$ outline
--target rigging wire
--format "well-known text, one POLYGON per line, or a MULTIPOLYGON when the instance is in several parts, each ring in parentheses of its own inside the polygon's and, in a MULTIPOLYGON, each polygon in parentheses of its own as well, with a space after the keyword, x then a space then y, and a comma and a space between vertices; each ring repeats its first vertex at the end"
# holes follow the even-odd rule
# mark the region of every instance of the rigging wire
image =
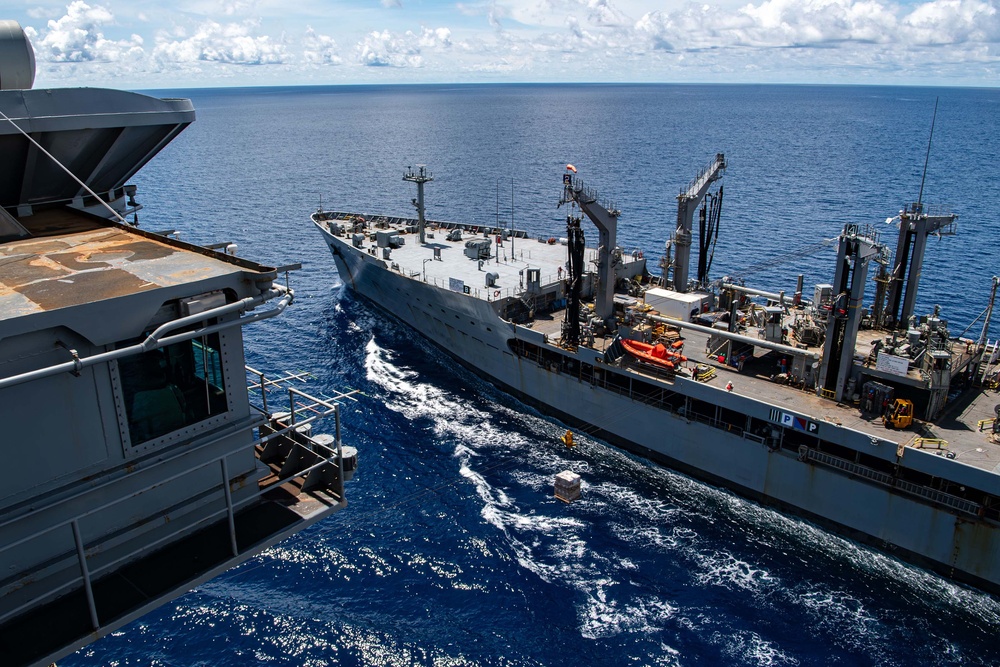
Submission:
POLYGON ((966 333, 977 323, 985 316, 990 307, 988 306, 977 316, 962 332, 958 334, 957 338, 960 338, 966 333))
POLYGON ((799 259, 813 255, 829 247, 838 241, 840 237, 838 236, 827 238, 816 243, 803 246, 793 252, 787 253, 783 253, 779 258, 764 260, 740 269, 734 270, 728 273, 732 277, 743 277, 757 273, 761 271, 792 262, 799 259))

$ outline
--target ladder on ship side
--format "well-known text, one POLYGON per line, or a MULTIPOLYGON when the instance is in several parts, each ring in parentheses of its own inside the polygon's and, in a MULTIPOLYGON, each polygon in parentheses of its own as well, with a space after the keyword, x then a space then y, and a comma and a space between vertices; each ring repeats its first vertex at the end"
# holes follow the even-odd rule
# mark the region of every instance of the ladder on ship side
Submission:
POLYGON ((525 293, 519 297, 519 301, 523 304, 525 310, 528 314, 529 318, 533 316, 535 309, 535 298, 525 293))

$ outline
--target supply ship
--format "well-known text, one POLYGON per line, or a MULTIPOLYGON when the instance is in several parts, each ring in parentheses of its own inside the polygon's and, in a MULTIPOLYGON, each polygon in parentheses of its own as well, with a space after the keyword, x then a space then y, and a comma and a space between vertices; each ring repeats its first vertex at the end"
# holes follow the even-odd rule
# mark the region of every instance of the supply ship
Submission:
POLYGON ((140 230, 135 187, 126 182, 196 118, 192 102, 103 89, 32 89, 35 72, 32 46, 16 21, 0 21, 0 308, 0 410, 4 425, 3 451, 11 472, 0 487, 0 658, 3 665, 47 665, 346 506, 344 484, 356 469, 357 451, 341 443, 340 408, 352 395, 316 396, 306 392, 305 376, 275 377, 245 367, 242 326, 282 314, 294 296, 281 277, 295 267, 271 267, 236 257, 229 242, 206 248, 182 241, 170 230, 140 230), (317 420, 329 416, 333 434, 319 434, 317 420))
POLYGON ((425 220, 424 188, 434 178, 423 165, 406 171, 403 179, 416 184, 416 218, 318 210, 310 217, 331 250, 339 275, 350 288, 415 329, 471 371, 575 428, 682 472, 808 520, 946 576, 997 594, 1000 590, 1000 449, 997 443, 997 346, 987 338, 998 278, 982 280, 982 330, 971 338, 953 336, 942 312, 914 312, 927 238, 955 232, 958 216, 934 211, 921 202, 906 205, 894 221, 888 245, 873 225, 846 224, 837 238, 837 258, 828 281, 806 289, 802 275, 787 293, 757 289, 735 279, 709 280, 713 240, 718 234, 726 158, 719 153, 678 196, 677 224, 656 267, 639 250, 623 251, 616 240, 619 211, 586 186, 570 164, 562 176, 560 204, 569 207, 565 231, 540 238, 503 226, 425 220), (596 227, 597 243, 588 249, 584 231, 596 227), (871 273, 874 296, 864 303, 871 273))

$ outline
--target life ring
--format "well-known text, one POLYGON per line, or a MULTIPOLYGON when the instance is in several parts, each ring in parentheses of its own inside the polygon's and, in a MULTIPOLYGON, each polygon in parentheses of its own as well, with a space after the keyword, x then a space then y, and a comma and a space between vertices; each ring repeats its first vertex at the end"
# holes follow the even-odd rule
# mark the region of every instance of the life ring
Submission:
POLYGON ((501 293, 501 291, 499 290, 495 290, 494 294, 494 298, 499 297, 501 293))

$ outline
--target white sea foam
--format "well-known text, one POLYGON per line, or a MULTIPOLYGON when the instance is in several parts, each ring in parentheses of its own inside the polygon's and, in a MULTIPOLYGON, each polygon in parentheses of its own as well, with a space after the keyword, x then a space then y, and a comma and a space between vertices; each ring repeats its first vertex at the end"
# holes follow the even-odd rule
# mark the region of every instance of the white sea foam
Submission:
POLYGON ((660 631, 663 627, 676 613, 677 609, 667 601, 651 596, 630 599, 623 603, 609 597, 607 592, 616 585, 614 581, 601 581, 596 591, 589 595, 579 612, 582 636, 589 639, 599 639, 617 635, 623 632, 651 633, 660 631))
POLYGON ((656 498, 642 495, 632 488, 611 482, 603 482, 592 486, 589 490, 588 496, 596 496, 600 497, 621 511, 634 518, 638 521, 643 519, 658 522, 667 522, 680 511, 673 503, 661 498, 656 498))
POLYGON ((482 510, 483 517, 504 533, 521 567, 547 582, 574 590, 578 599, 577 614, 581 636, 593 639, 612 636, 624 632, 650 632, 662 629, 663 625, 676 611, 669 601, 652 596, 634 597, 635 593, 624 581, 636 568, 635 562, 621 558, 612 550, 597 552, 590 547, 587 535, 592 526, 589 522, 575 516, 562 514, 545 514, 535 510, 527 513, 512 505, 508 507, 487 503, 482 510))
POLYGON ((671 552, 690 548, 696 534, 692 531, 682 529, 676 526, 649 524, 637 524, 627 525, 617 522, 611 522, 608 527, 608 531, 629 546, 641 546, 645 549, 656 549, 667 552, 671 552))
POLYGON ((733 661, 737 661, 742 664, 758 665, 762 667, 774 667, 780 665, 796 665, 800 664, 797 659, 783 651, 772 642, 765 639, 755 632, 742 630, 730 633, 715 633, 712 639, 722 645, 723 653, 733 661))
POLYGON ((515 530, 568 540, 575 539, 572 532, 588 525, 580 519, 570 516, 559 516, 536 513, 523 513, 516 508, 511 511, 505 511, 500 503, 488 503, 482 510, 482 515, 489 523, 502 530, 515 530))
POLYGON ((474 401, 447 391, 421 377, 420 373, 398 363, 394 353, 378 345, 373 337, 366 345, 365 366, 368 380, 382 388, 386 392, 382 402, 386 408, 397 412, 411 420, 422 419, 431 420, 433 430, 438 439, 458 442, 463 451, 473 451, 477 448, 499 446, 514 451, 532 442, 517 433, 507 433, 496 427, 496 416, 490 411, 477 407, 474 401))
POLYGON ((501 406, 489 413, 431 383, 421 381, 418 373, 398 365, 392 353, 379 347, 373 338, 367 345, 365 364, 369 379, 387 391, 386 406, 411 418, 432 419, 437 436, 457 443, 453 455, 459 462, 458 475, 472 484, 482 503, 481 515, 485 521, 502 532, 520 565, 546 581, 564 583, 584 591, 592 587, 587 574, 599 570, 587 562, 593 559, 581 534, 589 525, 582 518, 561 512, 562 504, 550 506, 560 508, 560 513, 547 512, 544 505, 527 511, 520 507, 504 489, 490 483, 484 471, 477 468, 480 451, 501 447, 519 460, 518 473, 513 476, 517 483, 541 490, 552 484, 551 473, 538 473, 538 465, 544 465, 551 471, 574 469, 586 472, 590 466, 585 462, 560 460, 555 446, 539 453, 538 438, 550 437, 553 444, 562 431, 550 422, 510 411, 501 406), (520 429, 529 429, 528 434, 502 431, 496 424, 504 419, 518 419, 520 429))
MULTIPOLYGON (((862 639, 871 634, 873 627, 878 625, 878 620, 870 614, 863 602, 851 593, 820 586, 819 587, 796 594, 793 600, 811 616, 813 627, 834 630, 841 635, 845 633, 854 640, 862 639)), ((854 641, 859 645, 864 642, 854 641)))
MULTIPOLYGON (((510 506, 511 500, 503 490, 491 486, 482 475, 474 470, 469 466, 468 461, 463 461, 459 469, 459 475, 473 483, 477 493, 487 506, 510 506)), ((468 454, 463 455, 456 452, 456 456, 461 458, 471 456, 468 454)))
MULTIPOLYGON (((726 490, 706 485, 670 471, 652 467, 648 473, 662 477, 662 488, 676 490, 670 497, 681 506, 672 517, 699 518, 714 524, 721 519, 730 524, 745 540, 787 553, 809 554, 808 566, 818 568, 831 562, 852 572, 851 579, 854 585, 869 579, 874 587, 891 580, 893 586, 908 589, 919 599, 940 604, 946 609, 964 615, 971 613, 991 625, 1000 625, 1000 601, 984 593, 964 587, 927 571, 900 561, 891 556, 819 528, 811 523, 744 499, 726 490)), ((702 567, 696 580, 711 585, 722 585, 742 590, 748 587, 764 591, 774 591, 777 584, 769 572, 719 552, 706 559, 704 553, 694 559, 702 567)), ((642 541, 664 548, 678 548, 678 532, 666 533, 638 522, 634 527, 618 524, 612 528, 622 539, 642 541)), ((856 621, 869 626, 872 618, 861 615, 856 621)), ((627 487, 621 502, 628 503, 628 494, 639 495, 627 487)), ((645 504, 641 501, 631 509, 641 512, 645 504)), ((686 533, 686 542, 691 542, 696 535, 686 533)), ((656 504, 651 502, 648 506, 655 515, 656 504)), ((817 568, 817 578, 823 575, 817 568)))
MULTIPOLYGON (((418 372, 394 363, 395 354, 390 350, 380 347, 372 336, 365 348, 365 367, 368 380, 384 389, 388 393, 384 399, 385 407, 401 413, 408 418, 427 417, 446 421, 452 417, 459 406, 453 401, 448 399, 447 394, 432 383, 420 381, 418 372)), ((468 419, 468 415, 463 409, 459 417, 468 419)))
MULTIPOLYGON (((470 470, 464 473, 477 485, 477 491, 485 503, 481 511, 484 519, 503 533, 520 566, 546 582, 573 589, 580 600, 577 611, 581 635, 590 638, 611 636, 621 632, 638 631, 644 632, 662 628, 662 623, 673 614, 674 609, 669 602, 651 597, 638 600, 630 598, 634 593, 629 589, 621 602, 608 591, 618 592, 623 586, 621 573, 635 570, 635 563, 619 558, 614 552, 598 553, 591 549, 586 536, 592 525, 576 513, 563 513, 560 505, 547 506, 561 509, 558 513, 546 511, 546 506, 525 511, 505 494, 499 494, 480 477, 470 470)), ((585 506, 578 502, 573 507, 585 510, 585 506)))
POLYGON ((697 568, 693 575, 698 584, 703 586, 710 585, 759 593, 763 590, 777 585, 776 580, 764 569, 741 559, 726 551, 706 551, 692 553, 697 568))

